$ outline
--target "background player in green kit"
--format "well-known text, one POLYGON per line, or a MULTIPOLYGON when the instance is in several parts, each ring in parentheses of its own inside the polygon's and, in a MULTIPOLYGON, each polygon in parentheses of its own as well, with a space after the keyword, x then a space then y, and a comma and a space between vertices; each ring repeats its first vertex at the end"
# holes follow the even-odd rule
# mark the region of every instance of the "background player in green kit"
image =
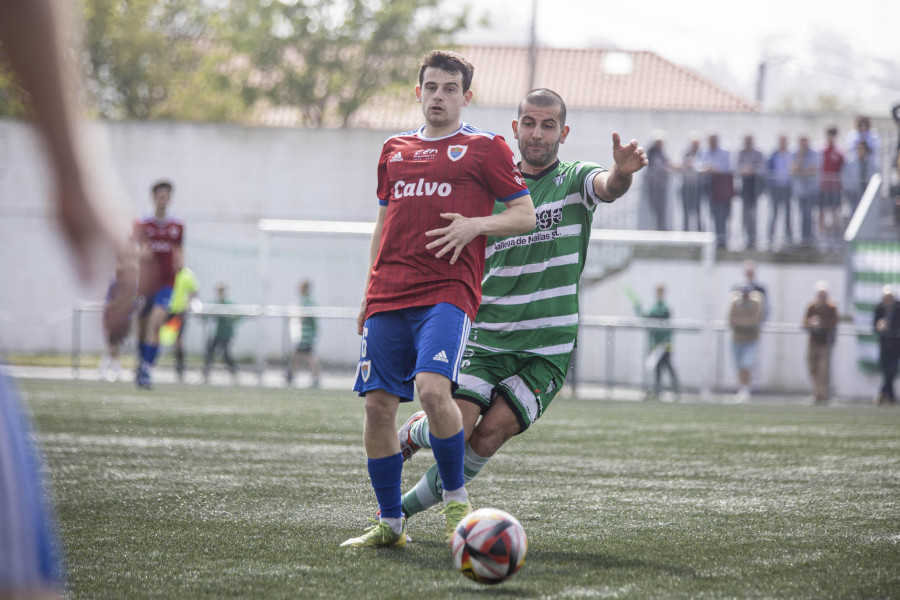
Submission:
MULTIPOLYGON (((529 92, 518 107, 518 119, 511 123, 522 159, 518 166, 525 177, 535 207, 536 225, 532 232, 518 236, 488 239, 482 301, 469 337, 455 398, 463 416, 466 444, 464 472, 466 482, 475 476, 507 440, 522 432, 541 417, 564 382, 577 334, 578 320, 578 287, 585 260, 594 209, 600 202, 612 202, 629 190, 633 174, 648 164, 646 154, 635 139, 623 147, 618 133, 612 133, 614 165, 610 171, 590 162, 560 162, 557 155, 568 134, 565 103, 559 95, 545 88, 529 92)), ((408 517, 440 502, 442 489, 436 465, 432 465, 415 487, 403 496, 402 510, 408 517)), ((428 447, 428 420, 423 411, 416 413, 398 431, 403 457, 408 460, 419 448, 428 447)))

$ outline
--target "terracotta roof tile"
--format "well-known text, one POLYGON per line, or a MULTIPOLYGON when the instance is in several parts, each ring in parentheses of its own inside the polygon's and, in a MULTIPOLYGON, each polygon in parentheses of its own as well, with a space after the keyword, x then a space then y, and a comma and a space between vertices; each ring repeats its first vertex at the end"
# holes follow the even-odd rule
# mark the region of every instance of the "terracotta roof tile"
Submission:
MULTIPOLYGON (((675 64, 650 51, 621 51, 617 50, 538 48, 534 86, 550 88, 561 95, 570 109, 603 110, 640 110, 710 112, 760 112, 758 105, 724 89, 690 70, 675 64)), ((528 47, 492 46, 464 46, 459 52, 475 65, 475 74, 472 86, 475 96, 473 104, 483 106, 516 107, 529 87, 529 51, 528 47)), ((367 103, 349 120, 348 127, 397 131, 417 128, 422 122, 420 107, 411 99, 411 94, 383 94, 367 103)), ((261 125, 298 126, 303 122, 299 110, 274 107, 257 114, 254 120, 261 125)))
MULTIPOLYGON (((697 74, 648 51, 621 51, 615 50, 538 48, 534 85, 552 89, 564 97, 569 108, 608 110, 670 110, 728 112, 759 112, 758 106, 718 86, 697 74)), ((461 51, 476 67, 473 89, 476 95, 476 103, 488 106, 516 106, 528 89, 529 51, 528 47, 470 46, 461 51)))

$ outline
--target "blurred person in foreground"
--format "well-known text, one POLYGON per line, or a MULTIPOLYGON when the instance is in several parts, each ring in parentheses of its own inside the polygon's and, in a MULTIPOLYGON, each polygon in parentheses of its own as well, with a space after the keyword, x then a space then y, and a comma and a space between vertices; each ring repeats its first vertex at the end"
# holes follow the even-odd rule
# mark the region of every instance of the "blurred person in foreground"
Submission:
POLYGON ((809 370, 813 385, 814 403, 823 404, 829 400, 830 368, 831 353, 836 337, 838 313, 835 303, 830 299, 828 294, 829 286, 827 281, 822 280, 815 284, 816 297, 807 305, 802 325, 809 333, 807 357, 809 370))
POLYGON ((450 51, 435 50, 422 57, 415 94, 422 107, 425 123, 420 129, 390 136, 383 145, 377 171, 379 210, 372 238, 365 287, 357 324, 362 340, 354 390, 365 398, 364 440, 369 476, 380 510, 380 520, 360 536, 346 540, 341 546, 358 547, 406 546, 405 521, 401 509, 401 481, 403 460, 396 432, 399 403, 413 400, 414 390, 431 421, 431 447, 445 485, 442 496, 448 541, 458 523, 471 511, 463 473, 465 442, 462 415, 452 396, 470 327, 482 298, 481 281, 484 271, 486 237, 524 234, 535 229, 535 215, 526 183, 514 162, 512 152, 502 137, 461 122, 462 110, 472 99, 471 85, 474 68, 466 59, 450 51), (505 210, 493 214, 497 201, 505 210))
MULTIPOLYGON (((55 209, 71 258, 82 281, 91 281, 99 270, 112 269, 116 256, 124 250, 125 223, 111 202, 113 182, 97 181, 97 176, 109 176, 98 168, 99 159, 90 149, 77 118, 77 107, 73 104, 76 70, 67 64, 63 44, 65 24, 60 3, 50 0, 0 0, 0 39, 18 79, 28 95, 29 107, 44 141, 55 189, 55 209)), ((65 573, 53 515, 41 475, 42 461, 31 434, 31 426, 20 406, 19 393, 11 379, 0 369, 0 508, 0 598, 55 598, 61 595, 65 586, 65 573)))
POLYGON ((882 375, 882 384, 874 400, 876 404, 892 404, 896 402, 893 383, 896 376, 900 359, 900 305, 896 301, 892 286, 886 285, 882 290, 882 300, 876 307, 874 312, 873 327, 875 333, 879 339, 879 368, 882 375))
MULTIPOLYGON (((296 336, 295 346, 286 373, 286 382, 288 386, 292 386, 294 379, 294 371, 299 368, 301 361, 307 364, 311 377, 311 388, 318 388, 320 384, 320 364, 315 352, 315 346, 318 333, 318 319, 314 316, 308 315, 299 318, 299 335, 295 335, 293 328, 291 332, 292 342, 296 336)), ((300 299, 300 306, 306 308, 314 308, 316 304, 311 294, 312 285, 310 281, 304 280, 299 283, 298 291, 300 299)))
MULTIPOLYGON (((465 480, 470 481, 508 440, 530 428, 544 414, 563 385, 577 338, 580 276, 584 267, 594 210, 623 196, 631 185, 634 174, 648 164, 646 155, 635 139, 623 146, 618 133, 612 133, 613 167, 608 170, 594 162, 560 161, 557 153, 569 134, 564 99, 549 89, 530 91, 520 103, 517 119, 511 123, 521 160, 518 164, 528 184, 538 225, 534 234, 523 236, 498 236, 490 238, 483 282, 484 296, 466 346, 459 384, 454 396, 462 414, 465 431, 465 480)), ((439 503, 443 487, 442 473, 432 464, 414 487, 403 496, 403 511, 408 517, 439 503)), ((405 461, 421 448, 430 448, 431 417, 420 412, 413 414, 396 433, 405 461)))

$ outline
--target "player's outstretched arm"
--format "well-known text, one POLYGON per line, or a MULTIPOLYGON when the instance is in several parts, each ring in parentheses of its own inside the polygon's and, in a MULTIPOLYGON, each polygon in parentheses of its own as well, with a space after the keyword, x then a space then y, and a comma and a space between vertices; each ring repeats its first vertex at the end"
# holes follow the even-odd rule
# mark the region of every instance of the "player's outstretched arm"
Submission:
POLYGON ((634 174, 648 164, 648 159, 644 150, 634 139, 626 145, 622 146, 619 134, 615 132, 612 134, 614 166, 608 171, 600 174, 593 179, 594 193, 606 202, 612 202, 625 194, 631 185, 634 174))
POLYGON ((454 264, 463 248, 479 235, 492 236, 506 236, 524 233, 533 229, 536 223, 533 202, 529 193, 518 198, 506 202, 504 212, 490 216, 469 218, 457 213, 443 213, 439 216, 452 222, 446 227, 425 232, 427 237, 438 237, 425 247, 430 250, 443 246, 434 256, 439 258, 452 251, 450 264, 454 264))
POLYGON ((94 275, 98 249, 111 263, 117 252, 124 248, 124 221, 117 224, 111 203, 101 201, 105 186, 92 182, 88 170, 95 158, 89 152, 78 124, 76 112, 72 102, 74 95, 71 69, 67 68, 63 46, 63 15, 58 3, 53 0, 0 0, 0 37, 20 82, 29 94, 29 102, 36 118, 36 124, 45 139, 56 182, 56 206, 63 233, 74 255, 76 266, 83 280, 94 275))

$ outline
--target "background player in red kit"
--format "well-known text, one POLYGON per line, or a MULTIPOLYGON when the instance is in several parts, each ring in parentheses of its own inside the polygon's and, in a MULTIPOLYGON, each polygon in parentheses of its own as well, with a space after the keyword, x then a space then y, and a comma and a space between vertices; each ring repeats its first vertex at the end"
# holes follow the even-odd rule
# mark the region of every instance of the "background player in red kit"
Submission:
POLYGON ((173 253, 175 248, 182 245, 184 226, 180 220, 167 216, 167 209, 172 197, 173 187, 169 181, 160 181, 152 186, 152 199, 154 206, 154 215, 140 218, 134 225, 133 238, 139 247, 140 261, 139 292, 145 301, 138 320, 138 369, 136 379, 137 387, 152 388, 151 372, 159 350, 159 331, 166 318, 175 277, 173 253))
POLYGON ((412 401, 414 381, 423 409, 438 425, 431 428, 432 449, 441 475, 452 478, 449 486, 444 479, 444 514, 449 535, 470 509, 463 479, 464 444, 461 414, 451 395, 470 327, 479 305, 487 235, 513 235, 533 230, 536 221, 528 189, 503 138, 460 122, 461 110, 471 102, 472 64, 452 52, 432 51, 423 58, 415 91, 427 122, 421 129, 391 136, 384 144, 378 167, 379 212, 370 250, 370 268, 357 326, 362 340, 355 390, 365 397, 364 437, 369 475, 379 504, 381 520, 359 537, 348 539, 342 546, 406 546, 405 523, 401 511, 401 486, 402 457, 396 432, 396 416, 400 401, 412 401), (507 206, 501 214, 491 215, 496 199, 507 206))

